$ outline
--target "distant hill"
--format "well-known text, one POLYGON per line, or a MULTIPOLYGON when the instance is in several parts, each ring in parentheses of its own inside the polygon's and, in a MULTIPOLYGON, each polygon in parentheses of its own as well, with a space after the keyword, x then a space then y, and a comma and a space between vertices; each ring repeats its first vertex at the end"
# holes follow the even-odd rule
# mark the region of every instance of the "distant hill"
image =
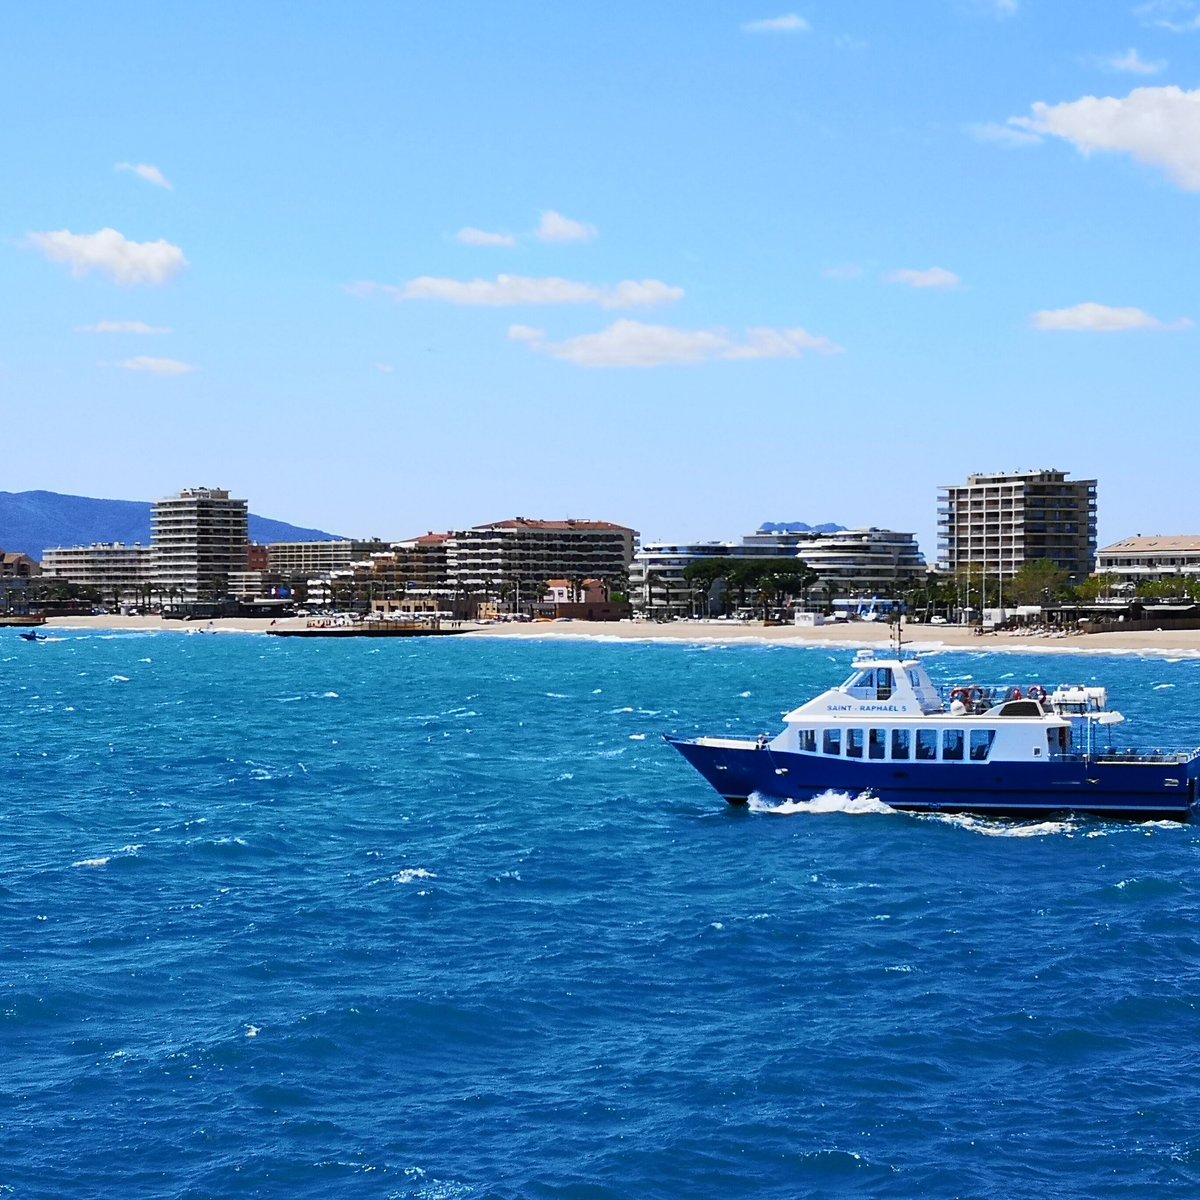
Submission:
MULTIPOLYGON (((20 493, 0 493, 0 550, 24 553, 40 561, 45 548, 108 542, 149 545, 151 540, 150 502, 99 499, 61 494, 45 491, 29 491, 20 493)), ((249 533, 251 541, 261 543, 284 541, 335 540, 337 535, 249 514, 249 533)))
POLYGON ((759 528, 759 532, 768 533, 816 533, 827 534, 843 531, 846 527, 831 523, 826 523, 813 526, 802 522, 764 522, 759 528))

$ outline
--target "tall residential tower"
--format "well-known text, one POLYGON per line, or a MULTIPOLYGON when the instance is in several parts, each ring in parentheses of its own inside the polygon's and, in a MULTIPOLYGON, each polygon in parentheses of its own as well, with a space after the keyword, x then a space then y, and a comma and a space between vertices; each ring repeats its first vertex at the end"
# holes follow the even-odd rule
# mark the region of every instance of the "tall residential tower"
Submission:
POLYGON ((1092 570, 1096 553, 1096 480, 1067 480, 1067 473, 1054 470, 969 475, 966 485, 945 485, 939 490, 939 571, 952 572, 980 566, 985 574, 1011 579, 1027 561, 1048 560, 1067 572, 1073 584, 1085 579, 1092 570))
POLYGON ((165 593, 177 595, 185 601, 223 597, 228 593, 230 574, 246 571, 248 540, 248 508, 245 499, 231 499, 227 490, 191 487, 172 497, 156 501, 152 507, 151 518, 156 583, 165 593))

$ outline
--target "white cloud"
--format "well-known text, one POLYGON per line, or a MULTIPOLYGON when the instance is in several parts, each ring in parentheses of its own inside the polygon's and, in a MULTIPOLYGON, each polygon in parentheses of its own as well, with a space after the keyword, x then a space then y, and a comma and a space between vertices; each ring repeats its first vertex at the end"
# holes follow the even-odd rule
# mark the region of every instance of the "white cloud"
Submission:
POLYGON ((777 17, 754 20, 741 24, 742 31, 749 33, 796 33, 807 32, 810 28, 808 21, 794 12, 777 17))
POLYGON ((1087 96, 1073 102, 1050 105, 1040 102, 1033 104, 1031 117, 1010 118, 1009 124, 1043 135, 1058 137, 1070 143, 1087 156, 1096 151, 1126 152, 1140 162, 1163 169, 1182 189, 1200 191, 1200 90, 1187 92, 1175 86, 1134 89, 1125 99, 1087 96))
POLYGON ((76 332, 96 334, 114 334, 159 335, 168 334, 172 332, 171 328, 151 326, 141 321, 101 321, 96 324, 76 327, 76 332))
POLYGON ((419 277, 399 286, 362 282, 350 285, 347 290, 357 296, 367 296, 379 292, 398 301, 429 300, 468 306, 488 306, 594 304, 610 309, 653 306, 675 302, 684 296, 683 289, 655 280, 623 281, 615 285, 596 285, 553 277, 533 278, 501 274, 495 280, 477 279, 468 281, 431 277, 419 277))
POLYGON ((1190 33, 1200 30, 1200 12, 1198 8, 1197 0, 1151 0, 1138 6, 1132 11, 1146 23, 1176 33, 1190 33))
POLYGON ((508 339, 520 342, 539 352, 585 367, 646 367, 697 363, 719 360, 738 360, 800 357, 806 350, 827 354, 841 353, 843 348, 826 338, 813 335, 801 328, 785 329, 757 328, 747 330, 743 340, 737 340, 721 329, 686 330, 621 319, 598 333, 582 335, 558 343, 546 341, 543 331, 523 325, 510 326, 508 339))
POLYGON ((487 231, 472 227, 465 227, 457 232, 455 236, 457 241, 467 245, 493 247, 511 247, 517 244, 516 238, 511 234, 487 231))
POLYGON ((534 235, 540 241, 551 243, 584 242, 592 240, 598 236, 598 231, 595 226, 568 218, 552 210, 542 211, 540 223, 534 235))
POLYGON ((949 289, 957 287, 961 281, 955 273, 940 267, 935 266, 925 270, 909 269, 896 270, 885 276, 885 281, 891 283, 903 283, 913 288, 922 289, 930 288, 939 289, 949 289))
POLYGON ((1178 330, 1190 328, 1193 322, 1185 317, 1168 324, 1137 307, 1113 307, 1087 301, 1071 308, 1036 311, 1029 319, 1036 329, 1048 331, 1096 332, 1123 332, 1137 330, 1178 330))
POLYGON ((1008 125, 993 123, 967 125, 968 132, 977 140, 1012 147, 1020 147, 1041 144, 1043 139, 1037 134, 1008 125))
POLYGON ((165 376, 172 376, 190 373, 196 370, 194 366, 174 359, 143 356, 138 356, 119 361, 112 365, 133 371, 145 372, 165 376))
POLYGON ((27 234, 26 243, 43 254, 50 261, 68 264, 76 277, 84 276, 93 270, 99 270, 120 284, 131 285, 141 284, 158 285, 167 281, 188 265, 181 249, 165 240, 139 243, 128 240, 115 229, 106 228, 91 234, 75 234, 67 230, 27 234))
POLYGON ((855 280, 861 278, 865 273, 864 268, 854 264, 842 264, 823 269, 821 273, 824 278, 838 280, 855 280))
POLYGON ((159 168, 148 164, 134 164, 123 162, 115 164, 114 169, 133 173, 153 184, 167 190, 173 190, 173 186, 165 177, 159 168))
POLYGON ((1146 61, 1141 58, 1136 48, 1131 48, 1123 53, 1112 55, 1104 61, 1104 65, 1113 71, 1143 75, 1149 75, 1158 74, 1166 68, 1165 60, 1146 61))

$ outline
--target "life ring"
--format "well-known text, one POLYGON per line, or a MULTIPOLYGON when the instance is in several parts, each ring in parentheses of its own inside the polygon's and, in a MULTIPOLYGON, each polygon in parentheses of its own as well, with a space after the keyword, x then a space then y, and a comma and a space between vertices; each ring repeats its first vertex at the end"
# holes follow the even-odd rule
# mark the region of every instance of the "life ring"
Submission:
POLYGON ((1035 683, 1030 686, 1028 690, 1028 698, 1036 701, 1040 703, 1044 702, 1047 696, 1045 688, 1040 685, 1035 683))

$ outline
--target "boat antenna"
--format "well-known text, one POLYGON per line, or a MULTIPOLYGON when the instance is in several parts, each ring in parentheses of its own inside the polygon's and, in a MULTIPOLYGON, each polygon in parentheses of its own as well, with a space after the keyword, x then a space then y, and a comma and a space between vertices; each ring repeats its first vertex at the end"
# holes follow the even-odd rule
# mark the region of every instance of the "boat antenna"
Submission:
POLYGON ((903 613, 897 609, 894 619, 891 623, 891 640, 895 659, 903 659, 903 613))

